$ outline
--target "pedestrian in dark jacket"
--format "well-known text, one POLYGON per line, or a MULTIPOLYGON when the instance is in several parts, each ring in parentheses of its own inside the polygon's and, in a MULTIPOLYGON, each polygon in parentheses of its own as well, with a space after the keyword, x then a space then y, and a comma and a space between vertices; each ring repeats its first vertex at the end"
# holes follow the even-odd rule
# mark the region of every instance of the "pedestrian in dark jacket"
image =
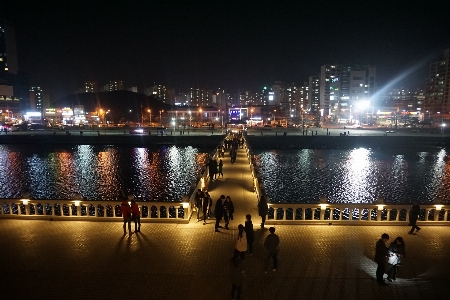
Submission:
POLYGON ((268 267, 270 259, 272 258, 273 260, 273 271, 275 272, 277 268, 277 262, 278 248, 280 241, 278 235, 275 234, 275 228, 270 226, 269 231, 270 233, 266 238, 264 242, 264 247, 266 248, 267 252, 267 256, 265 266, 265 272, 267 272, 268 267))
POLYGON ((262 220, 261 222, 261 226, 263 229, 266 218, 266 217, 268 213, 268 206, 266 197, 263 194, 260 198, 260 200, 258 203, 258 213, 262 220))
POLYGON ((388 275, 387 280, 392 283, 392 280, 396 280, 396 275, 398 271, 398 267, 400 267, 402 262, 402 259, 405 258, 406 254, 405 244, 402 237, 397 237, 394 241, 390 243, 390 245, 388 249, 388 262, 390 266, 386 273, 388 275))
POLYGON ((203 225, 207 224, 206 223, 207 218, 208 214, 208 209, 209 209, 211 204, 209 203, 212 201, 208 192, 205 191, 202 203, 203 218, 204 220, 203 225))
POLYGON ((126 231, 126 226, 128 222, 128 230, 130 235, 132 234, 131 229, 131 209, 126 199, 125 198, 121 204, 121 209, 123 220, 123 226, 124 236, 127 232, 126 231))
POLYGON ((221 195, 219 199, 216 201, 215 208, 214 212, 216 220, 215 227, 215 232, 219 232, 219 228, 221 228, 223 227, 219 225, 221 220, 223 216, 223 203, 225 200, 225 195, 221 195))
POLYGON ((218 165, 218 177, 220 177, 220 175, 223 179, 223 162, 221 158, 218 165))
POLYGON ((209 176, 210 180, 214 180, 216 172, 217 172, 217 161, 211 159, 208 164, 209 174, 209 176))
POLYGON ((252 215, 248 214, 246 216, 245 226, 245 230, 247 239, 248 247, 247 255, 252 255, 253 249, 254 235, 253 224, 251 220, 251 216, 252 215))
POLYGON ((385 233, 383 233, 381 237, 377 242, 375 248, 375 256, 374 260, 377 264, 376 276, 377 282, 377 283, 382 285, 386 285, 383 278, 385 271, 386 258, 388 254, 388 248, 386 247, 386 243, 387 243, 389 239, 389 235, 385 233))
POLYGON ((241 261, 237 258, 232 258, 230 264, 230 280, 232 284, 231 295, 231 299, 234 299, 239 300, 241 295, 243 282, 244 280, 244 271, 241 267, 241 261))
POLYGON ((418 203, 416 202, 414 202, 409 214, 409 223, 410 221, 411 228, 410 232, 407 234, 413 234, 415 229, 417 233, 421 228, 416 225, 418 219, 420 214, 420 207, 418 203))
POLYGON ((225 229, 229 229, 229 221, 234 219, 233 218, 234 210, 234 206, 231 200, 230 196, 227 196, 223 204, 223 215, 225 222, 225 229))
POLYGON ((199 222, 200 218, 200 211, 202 207, 202 202, 204 197, 204 193, 200 190, 202 189, 198 189, 194 197, 195 197, 195 204, 197 211, 197 222, 199 222))

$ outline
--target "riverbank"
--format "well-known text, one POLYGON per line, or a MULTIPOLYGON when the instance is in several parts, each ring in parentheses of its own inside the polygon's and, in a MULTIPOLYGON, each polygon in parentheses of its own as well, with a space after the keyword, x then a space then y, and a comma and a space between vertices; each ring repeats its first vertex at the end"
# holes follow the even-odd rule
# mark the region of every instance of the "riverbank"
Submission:
POLYGON ((287 149, 291 148, 306 149, 349 149, 362 147, 369 148, 383 149, 388 148, 415 148, 426 149, 432 147, 450 147, 450 140, 448 137, 434 136, 399 136, 395 135, 387 136, 296 136, 292 135, 264 136, 256 136, 247 135, 248 144, 254 149, 287 149))
MULTIPOLYGON (((326 136, 327 130, 319 129, 317 135, 308 132, 308 135, 302 135, 301 131, 284 131, 280 129, 262 133, 250 129, 247 136, 250 146, 255 149, 287 149, 291 148, 306 149, 349 149, 362 147, 379 149, 397 147, 416 148, 427 149, 431 147, 450 147, 450 137, 446 135, 437 135, 423 134, 413 135, 406 133, 393 133, 385 134, 370 130, 349 131, 349 136, 338 135, 341 130, 330 130, 330 136, 326 136)), ((123 131, 86 131, 82 134, 74 131, 69 133, 45 131, 37 132, 18 132, 0 135, 0 144, 47 144, 53 144, 58 145, 62 144, 97 145, 127 145, 136 146, 169 145, 201 147, 215 147, 224 139, 225 131, 197 130, 182 134, 178 131, 173 132, 169 131, 163 136, 156 134, 158 133, 137 135, 124 133, 123 131)))

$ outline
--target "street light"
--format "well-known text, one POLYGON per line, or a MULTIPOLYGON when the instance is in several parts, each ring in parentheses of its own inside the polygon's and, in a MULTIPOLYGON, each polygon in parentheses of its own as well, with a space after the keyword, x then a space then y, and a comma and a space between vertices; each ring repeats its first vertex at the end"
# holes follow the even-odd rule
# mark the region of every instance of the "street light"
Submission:
POLYGON ((149 127, 151 127, 151 111, 152 110, 148 109, 149 117, 149 127))
POLYGON ((163 111, 164 113, 164 110, 161 110, 159 111, 160 115, 160 127, 162 127, 162 115, 161 115, 163 111))
POLYGON ((105 112, 104 117, 104 122, 106 125, 106 115, 111 111, 109 110, 105 112))

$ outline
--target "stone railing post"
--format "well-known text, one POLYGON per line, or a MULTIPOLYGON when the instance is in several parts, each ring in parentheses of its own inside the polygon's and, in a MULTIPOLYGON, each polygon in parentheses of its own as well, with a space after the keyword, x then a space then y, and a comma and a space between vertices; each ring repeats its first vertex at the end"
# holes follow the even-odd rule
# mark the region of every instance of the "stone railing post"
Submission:
POLYGON ((327 202, 327 198, 325 197, 321 197, 320 200, 319 204, 320 208, 320 220, 324 220, 325 213, 327 205, 328 205, 327 202))
MULTIPOLYGON (((30 194, 27 192, 23 192, 22 195, 22 204, 24 205, 25 209, 25 215, 29 215, 30 212, 29 207, 29 202, 30 198, 29 200, 30 194)), ((19 211, 21 212, 20 208, 19 211)))
POLYGON ((376 202, 377 210, 377 221, 381 221, 381 213, 383 209, 384 205, 384 198, 380 197, 379 197, 376 202))
POLYGON ((439 214, 443 207, 443 202, 441 197, 437 197, 434 201, 435 208, 434 221, 439 221, 439 214))
MULTIPOLYGON (((74 197, 74 201, 73 201, 75 206, 77 207, 75 216, 78 216, 78 212, 81 208, 80 209, 81 205, 81 196, 78 192, 74 197)), ((74 215, 73 212, 72 208, 70 207, 71 214, 72 216, 74 215)), ((80 214, 81 216, 81 212, 80 210, 80 214)))

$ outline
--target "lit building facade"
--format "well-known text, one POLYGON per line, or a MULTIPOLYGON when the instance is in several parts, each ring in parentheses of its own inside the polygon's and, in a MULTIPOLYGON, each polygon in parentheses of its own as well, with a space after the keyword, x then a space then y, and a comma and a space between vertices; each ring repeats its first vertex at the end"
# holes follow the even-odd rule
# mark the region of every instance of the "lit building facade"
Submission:
POLYGON ((123 83, 123 81, 121 80, 111 80, 113 81, 109 81, 108 87, 108 91, 113 91, 124 90, 123 83))
POLYGON ((212 105, 212 92, 213 91, 200 88, 191 87, 190 89, 189 96, 189 105, 192 106, 199 106, 201 107, 208 106, 212 105))
POLYGON ((325 117, 332 117, 333 121, 340 119, 351 119, 353 114, 357 111, 363 101, 367 103, 372 96, 375 95, 376 87, 376 68, 368 65, 347 65, 340 64, 336 65, 325 65, 321 66, 320 81, 320 91, 319 108, 321 116, 325 117))
POLYGON ((18 66, 16 45, 15 30, 14 26, 9 22, 3 19, 0 19, 0 110, 4 111, 6 110, 18 113, 23 107, 27 109, 29 105, 28 88, 28 79, 25 75, 18 72, 18 66))
POLYGON ((431 63, 430 66, 429 76, 427 80, 425 99, 423 110, 431 114, 450 114, 450 49, 444 50, 444 59, 431 63))
POLYGON ((87 93, 97 93, 98 91, 98 87, 96 82, 94 81, 86 81, 85 83, 84 92, 87 93))

